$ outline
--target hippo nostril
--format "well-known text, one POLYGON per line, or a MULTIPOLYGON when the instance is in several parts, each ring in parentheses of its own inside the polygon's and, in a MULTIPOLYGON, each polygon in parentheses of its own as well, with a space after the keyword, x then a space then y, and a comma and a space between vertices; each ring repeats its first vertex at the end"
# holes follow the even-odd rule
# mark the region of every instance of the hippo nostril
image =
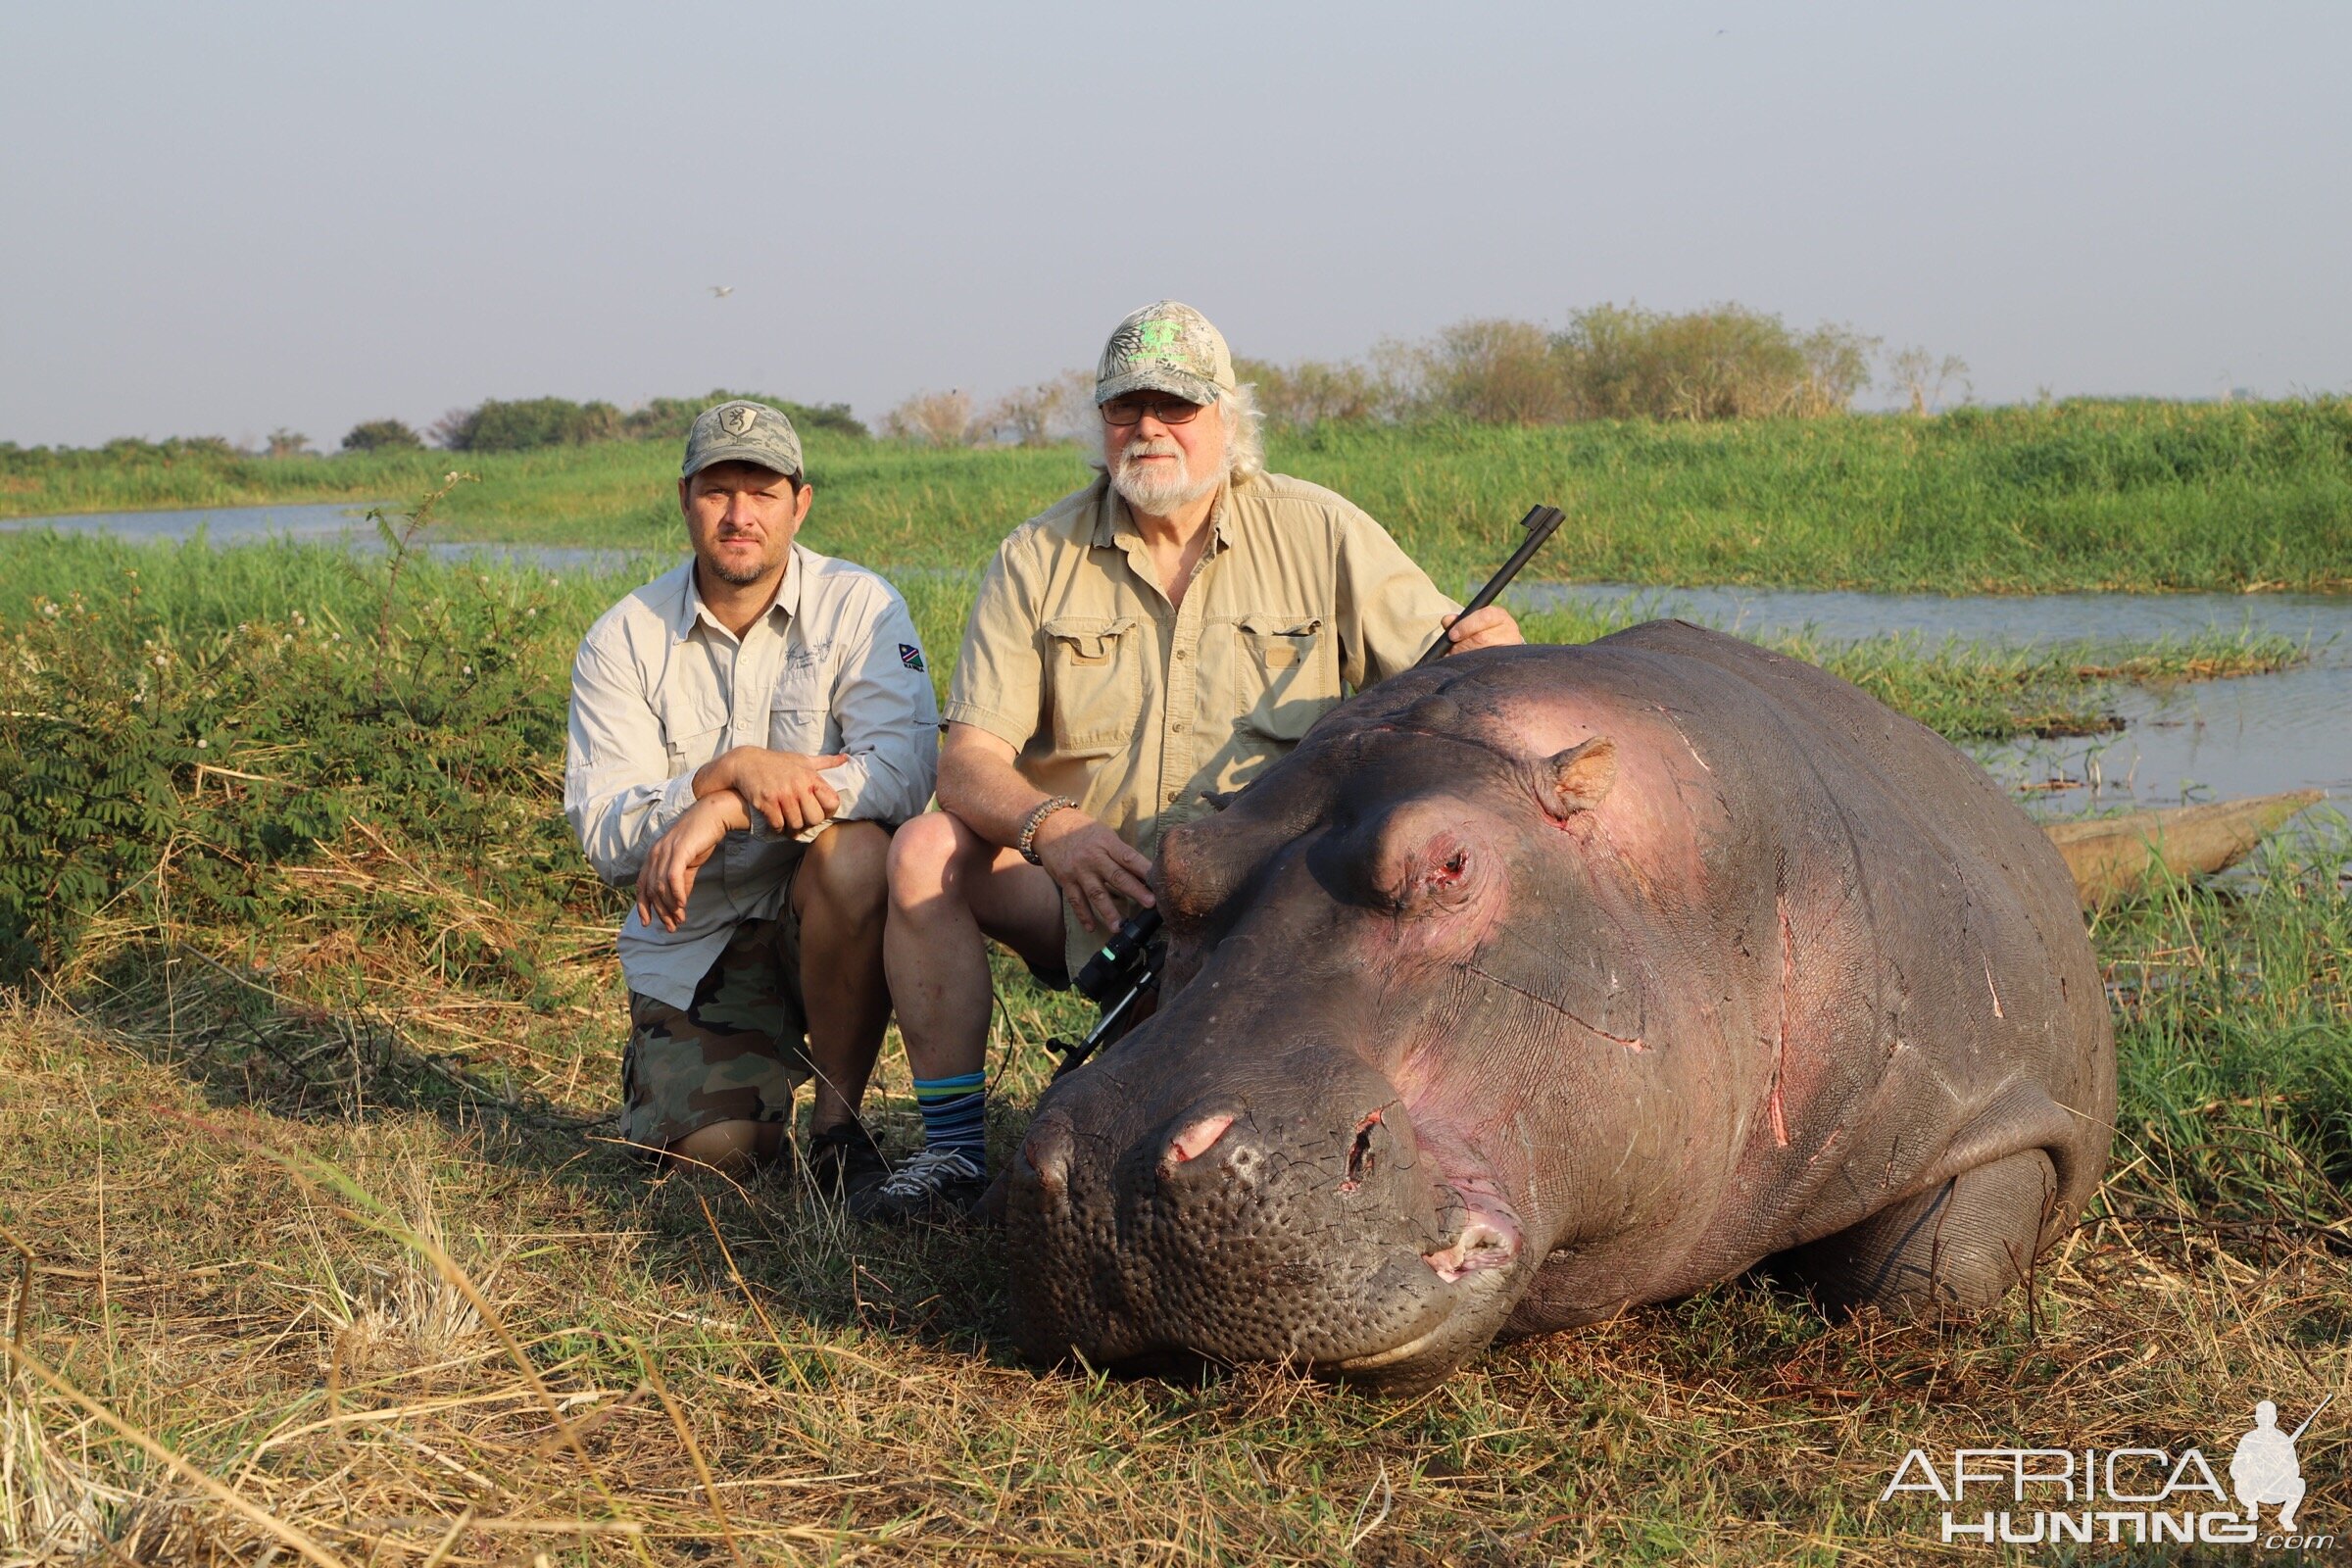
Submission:
POLYGON ((1377 1158, 1372 1147, 1374 1131, 1382 1122, 1383 1113, 1376 1109, 1359 1123, 1349 1152, 1347 1178, 1341 1189, 1344 1193, 1356 1190, 1363 1180, 1371 1176, 1376 1168, 1377 1158))
POLYGON ((1177 1134, 1168 1148, 1168 1163, 1181 1164, 1197 1158, 1216 1143, 1230 1127, 1235 1119, 1230 1112, 1207 1117, 1192 1124, 1177 1134))
POLYGON ((1056 1118, 1048 1120, 1035 1127, 1021 1147, 1021 1158, 1035 1174, 1041 1187, 1050 1192, 1058 1193, 1066 1188, 1073 1140, 1068 1125, 1056 1118))

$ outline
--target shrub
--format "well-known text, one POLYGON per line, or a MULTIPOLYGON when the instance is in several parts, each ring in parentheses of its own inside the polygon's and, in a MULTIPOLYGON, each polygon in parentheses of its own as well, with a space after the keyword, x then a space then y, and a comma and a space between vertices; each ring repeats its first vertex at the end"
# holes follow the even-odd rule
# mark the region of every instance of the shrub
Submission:
MULTIPOLYGON (((266 926, 300 893, 274 868, 306 859, 357 820, 458 855, 476 896, 518 905, 541 899, 548 874, 579 879, 548 760, 564 747, 564 679, 576 627, 558 628, 535 574, 466 574, 428 567, 429 588, 375 632, 338 633, 324 615, 178 631, 141 605, 135 573, 120 589, 38 602, 0 645, 0 987, 72 963, 99 910, 115 921, 224 921, 266 926)), ((395 604, 389 564, 367 566, 387 607, 395 604)))
POLYGON ((583 404, 554 397, 517 401, 489 400, 475 408, 453 410, 434 424, 432 434, 448 450, 469 452, 520 451, 615 439, 684 439, 697 414, 716 404, 740 399, 760 402, 783 411, 803 432, 819 428, 861 439, 869 434, 845 404, 806 405, 762 395, 715 390, 702 399, 658 398, 625 414, 611 403, 597 400, 583 404))
POLYGON ((1052 379, 1006 392, 974 420, 974 436, 1026 447, 1042 447, 1064 441, 1092 439, 1100 429, 1092 399, 1095 379, 1091 371, 1069 369, 1052 379))
MULTIPOLYGON (((1562 331, 1511 318, 1476 318, 1452 324, 1422 343, 1383 345, 1368 362, 1242 363, 1239 371, 1257 385, 1260 405, 1275 423, 1295 427, 1381 418, 1445 416, 1482 423, 1543 425, 1580 419, 1720 419, 1818 416, 1844 411, 1867 384, 1878 340, 1835 322, 1798 332, 1779 317, 1730 303, 1677 315, 1605 303, 1574 314, 1562 331)), ((1930 364, 1946 380, 1958 379, 1966 367, 1951 359, 1930 364)))
POLYGON ((684 441, 694 419, 703 410, 730 401, 756 401, 785 413, 800 433, 823 430, 860 440, 871 437, 868 428, 854 416, 848 404, 808 405, 767 395, 716 389, 699 399, 657 398, 622 416, 622 433, 631 438, 684 441))
POLYGON ((1551 335, 1535 323, 1497 318, 1464 320, 1445 329, 1419 352, 1420 401, 1431 411, 1480 422, 1522 424, 1551 424, 1576 416, 1576 401, 1551 335))
POLYGON ((968 394, 953 389, 945 392, 922 392, 909 397, 889 412, 882 422, 885 436, 935 448, 966 445, 974 434, 973 406, 968 394))
POLYGON ((423 441, 413 428, 397 418, 381 418, 364 421, 354 426, 342 440, 341 449, 347 452, 371 452, 389 449, 419 449, 423 441))
POLYGON ((473 409, 448 415, 437 428, 444 446, 454 451, 476 452, 519 451, 610 439, 622 433, 622 416, 613 405, 600 400, 582 404, 555 397, 512 401, 490 400, 473 409))
POLYGON ((1236 379, 1254 386, 1257 405, 1268 420, 1281 427, 1303 428, 1328 421, 1349 422, 1394 416, 1402 401, 1396 381, 1381 368, 1357 362, 1300 361, 1289 366, 1260 361, 1236 360, 1236 379))

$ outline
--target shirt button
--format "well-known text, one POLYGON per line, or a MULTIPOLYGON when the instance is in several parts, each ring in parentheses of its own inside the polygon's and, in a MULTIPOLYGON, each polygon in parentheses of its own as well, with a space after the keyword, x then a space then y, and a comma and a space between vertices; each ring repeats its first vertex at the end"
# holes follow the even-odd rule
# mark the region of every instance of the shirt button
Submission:
POLYGON ((1188 725, 1186 721, 1178 720, 1172 726, 1173 731, 1179 734, 1186 733, 1188 729, 1188 725))
POLYGON ((1181 648, 1176 650, 1173 656, 1176 661, 1185 661, 1189 659, 1190 655, 1190 650, 1181 648))

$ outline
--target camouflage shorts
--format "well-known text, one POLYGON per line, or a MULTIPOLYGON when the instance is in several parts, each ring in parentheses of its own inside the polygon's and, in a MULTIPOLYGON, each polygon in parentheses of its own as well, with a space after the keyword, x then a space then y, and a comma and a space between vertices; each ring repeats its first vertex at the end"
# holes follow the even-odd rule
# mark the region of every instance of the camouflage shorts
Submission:
POLYGON ((631 1033, 622 1063, 623 1102, 619 1136, 645 1152, 667 1146, 704 1126, 730 1120, 781 1122, 790 1118, 795 1092, 812 1076, 805 1041, 806 1017, 799 972, 799 928, 788 898, 777 919, 745 921, 699 984, 690 1006, 683 1010, 636 992, 630 994, 631 1033))

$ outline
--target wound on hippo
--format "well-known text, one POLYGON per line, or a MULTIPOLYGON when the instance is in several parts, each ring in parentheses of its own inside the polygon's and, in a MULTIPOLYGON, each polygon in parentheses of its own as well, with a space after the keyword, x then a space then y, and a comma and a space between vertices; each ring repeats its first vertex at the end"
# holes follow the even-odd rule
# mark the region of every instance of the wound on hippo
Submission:
POLYGON ((1382 1122, 1382 1112, 1374 1109, 1359 1125, 1349 1152, 1347 1179, 1342 1186, 1342 1192, 1351 1192, 1359 1189, 1363 1180, 1374 1171, 1376 1159, 1372 1147, 1373 1132, 1382 1122))

